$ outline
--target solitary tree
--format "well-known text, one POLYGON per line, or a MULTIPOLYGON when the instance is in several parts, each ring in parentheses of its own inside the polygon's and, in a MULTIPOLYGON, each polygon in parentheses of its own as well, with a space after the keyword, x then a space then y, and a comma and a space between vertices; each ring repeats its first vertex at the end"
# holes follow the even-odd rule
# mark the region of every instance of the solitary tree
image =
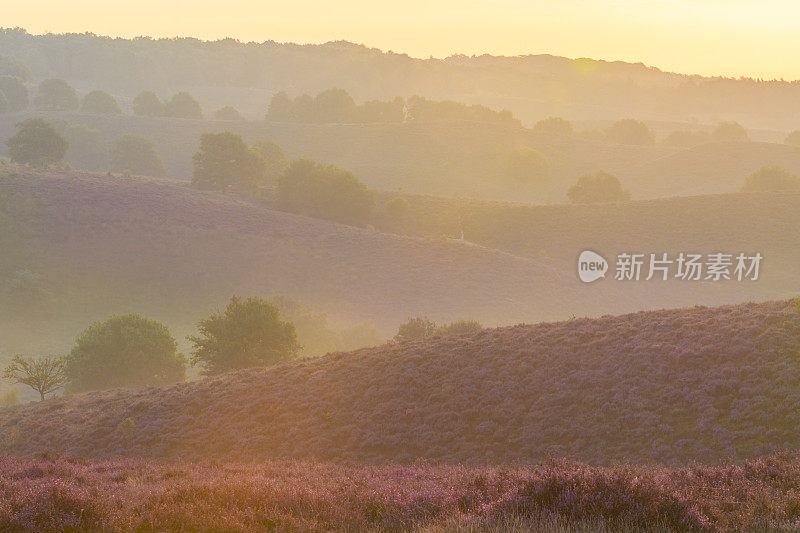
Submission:
POLYGON ((14 76, 6 75, 0 75, 0 90, 5 96, 8 102, 10 112, 17 112, 26 109, 29 104, 29 100, 28 91, 22 79, 14 76))
POLYGON ((165 111, 163 103, 153 91, 143 91, 136 96, 133 101, 133 111, 135 115, 148 116, 160 116, 164 115, 165 111))
POLYGON ((796 175, 782 168, 775 166, 767 166, 759 169, 748 176, 742 190, 744 192, 771 191, 795 191, 800 190, 800 178, 796 175))
POLYGON ((43 81, 39 85, 37 94, 34 100, 37 109, 44 110, 61 110, 68 111, 77 110, 79 106, 78 98, 74 88, 62 79, 51 78, 43 81))
POLYGON ((72 391, 81 391, 125 387, 155 386, 181 381, 185 378, 186 359, 177 350, 177 344, 165 325, 137 314, 113 315, 103 322, 95 322, 79 335, 73 348, 66 358, 65 371, 72 391))
POLYGON ((13 162, 38 166, 44 166, 58 162, 65 156, 68 146, 68 141, 60 134, 45 120, 41 118, 33 118, 16 124, 16 134, 8 139, 6 143, 9 148, 9 156, 13 162))
POLYGON ((215 133, 205 133, 200 136, 200 150, 193 156, 194 170, 192 181, 195 186, 206 189, 217 189, 224 193, 230 190, 242 192, 252 192, 265 177, 266 165, 260 154, 255 150, 248 148, 240 135, 229 131, 215 133))
POLYGON ((66 383, 65 366, 63 358, 57 357, 25 358, 17 354, 12 360, 11 364, 4 369, 4 378, 13 382, 26 385, 39 392, 42 401, 46 395, 56 391, 66 383))
POLYGON ((279 180, 276 192, 276 205, 281 209, 314 217, 328 219, 348 224, 363 225, 368 221, 374 208, 374 194, 350 172, 331 165, 323 165, 307 159, 300 159, 293 162, 279 180))
POLYGON ((114 143, 111 150, 111 170, 116 172, 129 171, 135 174, 160 177, 165 174, 164 166, 154 141, 147 137, 131 134, 127 134, 117 139, 114 143))
POLYGON ((178 118, 195 119, 202 119, 202 110, 199 103, 190 93, 184 91, 175 94, 164 106, 164 112, 166 116, 178 118))
POLYGON ((618 178, 611 174, 601 171, 594 175, 585 175, 580 177, 575 185, 570 188, 567 194, 569 199, 574 203, 603 203, 624 201, 630 198, 629 192, 624 190, 618 178))
POLYGON ((215 313, 198 323, 199 335, 187 337, 194 345, 191 363, 202 365, 204 374, 209 375, 243 368, 268 366, 297 357, 301 348, 297 341, 295 328, 293 323, 282 321, 278 308, 268 301, 255 297, 251 297, 243 301, 237 296, 233 296, 223 313, 215 313))
POLYGON ((104 91, 96 90, 89 93, 85 96, 82 104, 81 111, 85 112, 107 114, 121 114, 121 110, 115 98, 110 94, 104 91))
POLYGON ((437 332, 437 325, 432 321, 424 317, 414 317, 416 318, 411 318, 405 323, 399 326, 398 331, 394 338, 395 342, 400 342, 414 339, 425 338, 432 336, 437 332))

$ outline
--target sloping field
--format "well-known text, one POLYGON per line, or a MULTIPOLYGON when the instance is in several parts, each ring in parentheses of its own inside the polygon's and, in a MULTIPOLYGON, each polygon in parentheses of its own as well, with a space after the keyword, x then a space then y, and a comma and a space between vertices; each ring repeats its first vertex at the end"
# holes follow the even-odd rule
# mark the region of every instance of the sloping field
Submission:
POLYGON ((373 466, 320 463, 269 462, 255 465, 209 463, 193 464, 168 464, 140 461, 89 462, 59 458, 32 460, 0 459, 0 526, 3 530, 70 531, 439 531, 562 532, 793 531, 799 518, 800 459, 795 455, 783 455, 721 467, 670 468, 638 466, 595 467, 560 461, 529 467, 471 468, 420 463, 413 466, 373 466))
POLYGON ((59 398, 0 412, 0 429, 5 453, 28 456, 44 451, 97 458, 129 456, 169 459, 207 459, 249 461, 277 458, 409 463, 417 458, 479 464, 541 461, 550 456, 564 456, 600 465, 626 460, 672 464, 754 458, 785 448, 800 448, 800 314, 790 301, 711 308, 699 307, 483 330, 469 335, 428 339, 302 360, 264 370, 246 371, 160 389, 112 391, 59 398))
MULTIPOLYGON (((167 180, 125 179, 89 174, 17 170, 0 180, 0 192, 16 197, 23 206, 16 218, 30 253, 16 268, 38 275, 40 302, 21 296, 17 305, 4 300, 4 350, 12 350, 15 338, 59 338, 63 341, 43 348, 64 350, 89 321, 114 312, 138 311, 168 323, 180 338, 193 331, 193 325, 234 294, 270 296, 278 293, 297 298, 340 319, 367 320, 390 332, 410 316, 427 315, 436 320, 472 318, 491 324, 565 318, 576 312, 597 313, 626 299, 600 288, 580 286, 571 271, 561 272, 547 259, 529 259, 466 244, 397 236, 296 216, 223 195, 195 191, 185 184, 167 180)), ((37 344, 19 343, 28 351, 37 344)))

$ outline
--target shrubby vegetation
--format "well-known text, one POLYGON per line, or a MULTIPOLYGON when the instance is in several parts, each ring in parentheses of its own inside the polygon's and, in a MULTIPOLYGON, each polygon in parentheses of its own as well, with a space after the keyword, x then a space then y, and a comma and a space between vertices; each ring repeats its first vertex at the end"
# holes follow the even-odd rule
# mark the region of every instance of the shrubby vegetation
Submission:
POLYGON ((65 372, 70 392, 75 392, 122 387, 139 387, 161 385, 182 381, 185 377, 186 358, 177 351, 177 343, 165 325, 137 314, 113 315, 103 322, 95 322, 79 335, 73 348, 66 358, 65 372))
POLYGON ((152 139, 140 135, 127 134, 115 140, 111 149, 110 170, 117 172, 129 171, 134 174, 160 177, 165 174, 164 166, 155 143, 152 139))
POLYGON ((605 137, 610 141, 622 144, 637 145, 647 145, 654 144, 655 140, 655 136, 648 126, 643 122, 632 119, 624 119, 616 122, 604 131, 605 137))
POLYGON ((375 202, 373 193, 351 173, 332 165, 323 165, 307 159, 298 159, 292 163, 279 180, 275 196, 275 204, 281 209, 309 216, 327 219, 343 223, 363 226, 371 217, 375 202))
POLYGON ((37 93, 34 99, 34 104, 38 110, 73 111, 78 109, 79 105, 77 94, 74 88, 62 79, 51 78, 43 81, 39 84, 37 93))
POLYGON ((45 166, 56 163, 62 160, 68 149, 68 141, 48 122, 40 117, 23 121, 16 125, 16 133, 6 141, 9 157, 14 162, 36 166, 45 166))
POLYGON ((573 203, 603 203, 624 201, 630 199, 630 193, 622 188, 622 185, 617 177, 604 171, 601 171, 594 175, 585 175, 580 177, 575 185, 570 188, 567 193, 568 198, 573 203))
POLYGON ((198 323, 199 335, 188 337, 194 346, 191 363, 200 365, 205 376, 238 369, 268 366, 297 357, 302 347, 298 343, 295 327, 292 323, 283 321, 277 306, 261 298, 253 297, 244 300, 233 295, 224 312, 214 314, 198 323))
POLYGON ((500 122, 518 126, 519 122, 507 111, 497 112, 480 105, 471 105, 450 101, 433 101, 415 95, 407 100, 398 97, 391 101, 370 101, 358 106, 351 96, 343 89, 333 88, 320 92, 315 98, 303 93, 293 99, 284 92, 277 93, 272 97, 265 120, 283 122, 331 123, 367 123, 404 122, 410 120, 426 121, 445 120, 459 120, 485 122, 500 122))
POLYGON ((711 134, 712 139, 717 142, 732 142, 736 141, 740 142, 745 141, 749 141, 749 136, 746 129, 740 124, 736 122, 723 122, 718 124, 711 134))
POLYGON ((87 93, 82 102, 81 111, 84 112, 106 114, 121 114, 121 110, 115 98, 107 92, 99 90, 95 90, 87 93))
POLYGON ((230 190, 242 193, 253 193, 256 189, 266 178, 267 167, 264 159, 259 151, 248 147, 240 135, 229 131, 215 133, 205 133, 201 135, 199 151, 193 157, 194 168, 192 183, 196 186, 203 189, 216 189, 224 193, 230 190))
POLYGON ((434 322, 424 317, 415 317, 410 319, 399 327, 397 333, 394 338, 395 342, 400 342, 437 336, 456 335, 478 331, 484 328, 479 322, 472 320, 458 320, 448 324, 438 325, 434 322))
POLYGON ((774 166, 770 166, 759 169, 748 176, 742 190, 744 192, 775 191, 796 191, 800 190, 800 177, 782 168, 774 166))

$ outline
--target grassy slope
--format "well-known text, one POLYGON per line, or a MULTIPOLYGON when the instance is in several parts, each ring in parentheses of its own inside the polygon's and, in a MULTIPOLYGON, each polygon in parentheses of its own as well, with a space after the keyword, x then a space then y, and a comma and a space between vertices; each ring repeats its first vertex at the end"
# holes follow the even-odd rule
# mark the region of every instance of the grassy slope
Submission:
POLYGON ((0 412, 0 429, 6 453, 29 455, 42 451, 100 457, 208 458, 245 461, 278 458, 405 462, 420 457, 450 462, 497 463, 538 461, 556 455, 602 464, 625 460, 675 464, 749 458, 800 445, 800 367, 796 361, 800 342, 800 315, 788 301, 714 308, 700 307, 484 330, 473 334, 415 341, 304 360, 263 370, 246 371, 162 389, 101 392, 50 400, 0 412), (118 424, 130 416, 136 427, 128 434, 120 430, 118 424))
MULTIPOLYGON (((689 149, 682 149, 665 146, 628 146, 575 138, 560 140, 535 135, 529 130, 493 124, 455 122, 357 125, 353 124, 330 125, 271 123, 260 121, 238 122, 204 121, 126 116, 51 113, 46 116, 64 118, 100 130, 109 142, 126 133, 146 134, 156 140, 170 177, 187 180, 192 173, 191 160, 203 132, 230 129, 240 133, 250 141, 269 137, 279 143, 291 158, 306 157, 336 164, 352 171, 371 187, 386 190, 401 189, 409 193, 541 202, 561 202, 578 176, 602 169, 617 174, 635 198, 655 198, 664 196, 731 192, 739 190, 748 174, 765 165, 778 165, 800 174, 800 149, 780 144, 760 143, 713 143, 689 149), (545 153, 550 165, 550 178, 542 183, 524 184, 504 178, 509 151, 522 146, 532 146, 545 153)), ((0 116, 0 140, 9 137, 16 122, 35 113, 0 116)))

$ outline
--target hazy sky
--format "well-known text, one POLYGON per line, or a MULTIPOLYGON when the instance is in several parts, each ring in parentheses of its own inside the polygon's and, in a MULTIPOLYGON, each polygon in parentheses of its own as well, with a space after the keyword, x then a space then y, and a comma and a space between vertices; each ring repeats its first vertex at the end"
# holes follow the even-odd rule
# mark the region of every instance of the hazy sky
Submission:
POLYGON ((0 26, 21 26, 33 33, 90 31, 98 34, 129 37, 140 35, 163 36, 194 36, 211 40, 228 36, 244 40, 313 43, 344 39, 419 57, 442 57, 455 53, 512 55, 534 53, 642 62, 667 70, 692 73, 800 79, 800 0, 422 0, 388 1, 334 0, 327 2, 308 0, 278 1, 229 0, 225 2, 202 0, 0 0, 0 26))

